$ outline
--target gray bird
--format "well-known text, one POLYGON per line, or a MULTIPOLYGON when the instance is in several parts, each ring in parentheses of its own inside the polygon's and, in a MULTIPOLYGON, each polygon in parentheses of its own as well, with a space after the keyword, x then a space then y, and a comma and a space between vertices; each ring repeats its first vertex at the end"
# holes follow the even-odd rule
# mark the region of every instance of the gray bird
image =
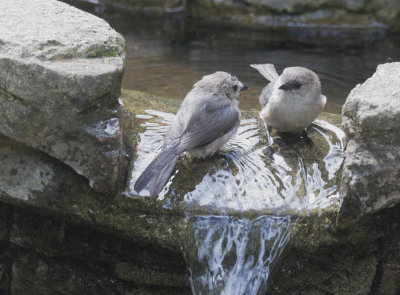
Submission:
POLYGON ((174 120, 170 126, 165 138, 161 151, 145 170, 137 180, 134 187, 135 191, 139 192, 147 186, 151 196, 157 196, 161 191, 168 180, 171 173, 178 160, 179 156, 184 152, 188 152, 195 157, 203 158, 211 155, 215 153, 236 133, 240 123, 241 115, 238 106, 237 98, 239 97, 241 91, 247 89, 237 78, 225 72, 220 71, 209 75, 204 76, 201 80, 194 84, 193 89, 186 95, 174 120))
POLYGON ((279 76, 273 64, 254 64, 249 66, 254 68, 270 82, 262 91, 259 101, 263 109, 260 113, 260 117, 264 120, 267 125, 269 132, 273 128, 280 132, 287 132, 302 135, 308 139, 305 130, 317 117, 324 107, 326 102, 326 97, 321 94, 321 85, 318 76, 312 71, 306 68, 300 67, 289 67, 284 69, 283 73, 279 76))

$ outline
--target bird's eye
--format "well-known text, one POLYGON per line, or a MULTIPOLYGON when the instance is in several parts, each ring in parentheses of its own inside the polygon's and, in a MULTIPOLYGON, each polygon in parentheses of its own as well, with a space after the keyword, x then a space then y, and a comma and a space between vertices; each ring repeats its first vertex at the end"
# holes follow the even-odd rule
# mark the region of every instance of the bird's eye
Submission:
POLYGON ((233 90, 236 91, 237 91, 237 87, 238 87, 236 84, 234 87, 233 85, 233 90))
POLYGON ((294 81, 293 84, 293 89, 298 89, 302 87, 300 86, 302 86, 300 82, 296 81, 294 81))

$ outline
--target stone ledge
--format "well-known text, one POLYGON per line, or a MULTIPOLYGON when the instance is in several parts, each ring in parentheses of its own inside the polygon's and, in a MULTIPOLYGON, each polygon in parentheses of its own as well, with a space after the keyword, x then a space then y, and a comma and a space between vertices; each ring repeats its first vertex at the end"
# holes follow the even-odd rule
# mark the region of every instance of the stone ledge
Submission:
POLYGON ((391 30, 395 31, 400 29, 400 25, 398 19, 400 12, 400 4, 395 0, 390 0, 383 4, 382 1, 376 0, 367 2, 343 1, 327 0, 329 1, 278 1, 271 0, 263 1, 258 0, 250 1, 234 1, 224 0, 220 1, 208 0, 199 0, 188 2, 189 15, 208 21, 212 21, 222 24, 226 24, 260 28, 301 28, 302 32, 309 30, 318 32, 325 31, 321 36, 329 34, 332 38, 339 32, 345 32, 361 30, 365 33, 383 31, 390 27, 391 30))
POLYGON ((0 133, 26 145, 39 149, 64 162, 89 180, 92 187, 101 192, 107 193, 116 191, 123 150, 122 136, 119 127, 119 109, 118 99, 123 74, 124 48, 124 39, 103 20, 56 0, 33 1, 18 0, 10 2, 4 1, 0 3, 0 17, 2 21, 0 32, 0 133))
MULTIPOLYGON (((14 262, 22 273, 34 274, 38 268, 32 269, 28 265, 43 265, 42 269, 70 267, 63 260, 78 261, 90 269, 90 265, 104 274, 102 266, 113 271, 104 278, 106 282, 115 279, 115 286, 124 281, 122 290, 129 290, 129 283, 152 285, 163 288, 178 288, 174 292, 185 294, 188 283, 183 264, 182 247, 186 234, 185 207, 180 205, 180 201, 168 196, 168 203, 129 193, 129 180, 124 193, 117 194, 111 199, 106 199, 89 187, 87 180, 59 161, 41 152, 1 137, 0 144, 0 193, 0 202, 11 204, 12 214, 7 213, 7 226, 1 226, 5 240, 21 249, 24 260, 14 262)), ((289 272, 289 277, 299 271, 293 261, 297 256, 306 266, 314 265, 313 257, 326 254, 327 249, 334 251, 339 247, 359 247, 367 250, 365 257, 360 256, 355 267, 345 263, 346 259, 329 257, 328 260, 341 265, 353 274, 359 272, 360 276, 351 276, 358 281, 364 280, 366 290, 374 276, 376 260, 368 249, 369 244, 386 235, 380 227, 371 230, 369 225, 361 224, 348 231, 340 231, 335 224, 338 207, 333 206, 322 210, 311 211, 307 214, 291 213, 293 220, 302 215, 293 226, 288 246, 285 277, 289 272)), ((138 132, 143 132, 142 119, 135 117, 149 108, 174 113, 180 102, 135 91, 124 91, 122 98, 123 106, 121 124, 126 140, 134 153, 138 141, 138 132)), ((331 288, 348 289, 336 283, 325 283, 328 274, 319 265, 311 275, 315 278, 307 287, 324 283, 327 290, 331 288), (321 276, 314 275, 323 272, 321 276)), ((271 294, 291 294, 284 291, 287 283, 277 280, 274 286, 281 289, 271 294)), ((86 275, 80 267, 71 266, 68 276, 75 272, 86 280, 86 275)), ((43 283, 56 281, 61 277, 53 276, 46 272, 43 283)), ((203 214, 209 213, 208 209, 199 207, 192 213, 203 214)), ((329 121, 339 123, 338 116, 325 114, 329 121)), ((305 161, 312 161, 322 156, 316 151, 314 156, 306 157, 305 161)), ((200 166, 208 167, 217 163, 204 160, 200 166)), ((249 212, 248 217, 258 216, 261 212, 249 212)), ((24 286, 33 288, 34 281, 30 280, 24 286)), ((305 276, 295 282, 300 283, 309 279, 305 276)), ((343 258, 348 257, 347 250, 343 250, 343 258)), ((133 152, 131 169, 136 158, 133 152)), ((254 116, 254 114, 244 114, 244 118, 254 116)), ((316 138, 319 133, 315 132, 310 135, 316 138)), ((396 223, 388 221, 394 228, 396 223)), ((154 291, 147 294, 160 294, 154 291)))
MULTIPOLYGON (((131 172, 128 172, 128 182, 124 193, 119 193, 109 200, 105 200, 88 186, 88 182, 58 161, 42 153, 23 146, 4 138, 0 138, 0 163, 3 168, 0 172, 0 200, 7 203, 25 207, 40 213, 52 216, 58 216, 75 224, 81 224, 104 231, 120 235, 133 241, 139 241, 155 245, 163 249, 169 249, 173 251, 180 251, 184 234, 186 206, 178 199, 159 201, 146 197, 142 197, 129 193, 130 189, 129 180, 131 172)), ((178 101, 160 98, 147 94, 134 91, 125 91, 122 100, 124 104, 121 125, 124 130, 124 135, 133 153, 130 162, 131 170, 136 159, 135 150, 138 138, 137 134, 142 128, 135 116, 143 113, 145 109, 153 109, 174 113, 179 105, 178 101)), ((311 211, 307 214, 288 210, 279 213, 284 214, 291 214, 295 217, 300 215, 311 223, 299 223, 298 232, 304 232, 310 226, 318 224, 318 220, 330 220, 323 223, 322 229, 334 225, 337 208, 333 206, 323 213, 319 210, 311 211)), ((191 214, 211 214, 206 207, 196 206, 190 209, 191 214)), ((247 214, 250 218, 258 216, 260 212, 250 210, 247 214)), ((215 165, 212 159, 208 161, 203 161, 202 166, 206 167, 215 165)), ((280 212, 265 208, 264 214, 270 214, 280 212)), ((309 248, 305 240, 297 246, 309 248)), ((308 160, 319 157, 319 151, 308 160)), ((182 160, 181 169, 188 169, 182 160)), ((179 188, 183 192, 187 186, 179 188)), ((243 114, 250 117, 255 114, 243 114)), ((334 178, 331 185, 336 184, 334 178)), ((185 179, 180 179, 190 185, 185 179)), ((314 246, 318 247, 319 240, 314 246)), ((233 211, 232 215, 239 215, 233 211)), ((338 120, 334 117, 329 120, 338 120)), ((296 158, 292 160, 297 163, 296 158)))

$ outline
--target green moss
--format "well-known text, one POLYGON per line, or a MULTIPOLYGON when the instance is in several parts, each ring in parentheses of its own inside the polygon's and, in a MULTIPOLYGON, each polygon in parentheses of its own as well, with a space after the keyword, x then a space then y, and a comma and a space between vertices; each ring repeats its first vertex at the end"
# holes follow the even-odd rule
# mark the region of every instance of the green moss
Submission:
POLYGON ((122 90, 122 94, 121 98, 124 102, 124 109, 132 113, 139 114, 143 114, 145 110, 150 109, 155 109, 160 111, 172 113, 176 113, 180 105, 180 101, 161 97, 147 93, 139 91, 131 90, 122 90))
POLYGON ((111 57, 116 57, 120 56, 120 52, 116 49, 108 49, 106 50, 101 51, 103 50, 94 51, 96 50, 90 51, 87 54, 88 59, 89 58, 94 58, 111 57))

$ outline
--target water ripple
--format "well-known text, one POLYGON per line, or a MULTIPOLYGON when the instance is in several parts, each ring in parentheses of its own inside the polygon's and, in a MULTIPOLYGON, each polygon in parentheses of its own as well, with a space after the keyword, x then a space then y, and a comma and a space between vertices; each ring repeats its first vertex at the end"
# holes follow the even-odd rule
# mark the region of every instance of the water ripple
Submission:
MULTIPOLYGON (((337 202, 338 198, 337 187, 335 179, 343 160, 343 145, 344 133, 338 128, 324 121, 318 120, 311 126, 311 132, 316 148, 311 149, 301 144, 287 144, 278 138, 273 139, 280 148, 274 151, 266 143, 265 131, 261 128, 256 119, 243 119, 236 136, 227 143, 217 161, 208 159, 193 161, 186 157, 189 164, 176 169, 169 182, 159 196, 159 200, 163 200, 166 195, 173 193, 176 200, 190 206, 196 205, 205 206, 221 211, 233 210, 238 211, 256 210, 261 211, 267 208, 271 211, 283 209, 300 211, 304 210, 323 209, 337 202), (174 186, 178 180, 192 182, 189 191, 174 186), (184 179, 187 173, 193 173, 193 179, 184 179), (196 166, 203 167, 203 170, 193 168, 196 166)), ((162 144, 163 138, 174 115, 158 111, 150 110, 138 116, 145 131, 141 133, 137 148, 137 157, 132 174, 131 187, 132 192, 135 181, 159 151, 162 144)), ((149 193, 144 191, 140 195, 145 197, 149 193)))
MULTIPOLYGON (((297 142, 287 142, 283 137, 275 136, 271 141, 267 136, 262 124, 255 119, 243 119, 237 134, 224 146, 222 152, 213 158, 194 160, 184 156, 178 164, 173 174, 158 199, 167 208, 174 208, 173 203, 184 208, 187 215, 186 237, 184 241, 183 252, 190 274, 190 284, 194 295, 218 295, 265 294, 268 284, 268 279, 278 258, 288 242, 292 228, 298 220, 297 215, 282 214, 282 212, 307 212, 316 209, 320 212, 328 207, 339 203, 339 196, 336 183, 336 178, 343 160, 343 146, 344 134, 338 127, 318 119, 308 132, 314 142, 314 149, 297 142), (200 215, 190 208, 197 207, 211 208, 214 213, 207 216, 200 215), (246 212, 255 210, 259 212, 259 217, 255 219, 246 218, 246 212), (233 211, 237 213, 233 216, 228 215, 233 211), (276 143, 271 146, 269 142, 276 143)), ((145 114, 136 115, 143 129, 137 147, 137 156, 134 166, 130 187, 132 191, 137 178, 159 151, 165 134, 174 116, 171 114, 148 109, 145 114)), ((148 196, 148 191, 142 191, 140 196, 148 196)))

